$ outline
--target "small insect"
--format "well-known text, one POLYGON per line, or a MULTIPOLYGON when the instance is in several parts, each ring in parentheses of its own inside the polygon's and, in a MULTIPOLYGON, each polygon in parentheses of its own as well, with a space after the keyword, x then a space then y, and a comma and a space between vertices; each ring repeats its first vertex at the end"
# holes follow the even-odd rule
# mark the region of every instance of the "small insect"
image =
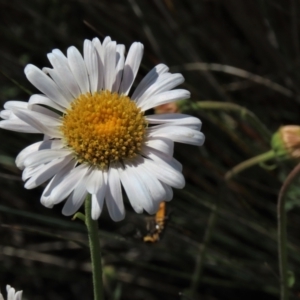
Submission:
POLYGON ((154 216, 147 218, 147 222, 146 226, 148 233, 143 237, 143 241, 146 242, 155 243, 153 242, 158 242, 160 238, 160 234, 161 234, 165 226, 165 222, 167 218, 166 213, 166 202, 161 202, 158 210, 155 216, 154 216))

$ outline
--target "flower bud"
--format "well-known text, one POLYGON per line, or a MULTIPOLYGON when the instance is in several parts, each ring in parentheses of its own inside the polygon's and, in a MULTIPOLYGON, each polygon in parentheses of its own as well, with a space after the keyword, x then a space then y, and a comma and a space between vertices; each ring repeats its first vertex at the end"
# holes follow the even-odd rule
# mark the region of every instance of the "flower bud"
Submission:
POLYGON ((288 126, 284 126, 280 127, 278 131, 274 134, 272 138, 271 143, 272 148, 276 154, 277 157, 286 158, 300 159, 300 126, 294 125, 286 125, 288 126))

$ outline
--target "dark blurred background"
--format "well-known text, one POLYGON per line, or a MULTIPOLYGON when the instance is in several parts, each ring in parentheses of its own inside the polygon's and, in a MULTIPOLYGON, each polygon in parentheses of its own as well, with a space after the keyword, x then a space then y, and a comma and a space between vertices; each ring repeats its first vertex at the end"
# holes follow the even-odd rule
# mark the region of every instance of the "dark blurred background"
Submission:
MULTIPOLYGON (((118 1, 0 0, 0 107, 8 100, 27 100, 36 90, 26 79, 23 71, 26 64, 31 63, 39 67, 50 66, 46 54, 56 47, 64 51, 73 44, 82 51, 83 39, 111 37, 128 48, 133 41, 141 41, 145 46, 145 53, 136 83, 155 65, 162 62, 170 66, 172 72, 181 72, 186 79, 184 86, 193 93, 190 102, 179 109, 185 112, 197 116, 202 120, 206 141, 203 148, 177 144, 175 156, 182 164, 187 184, 183 190, 175 191, 174 199, 167 205, 167 218, 164 232, 159 242, 145 245, 141 237, 146 233, 147 215, 136 215, 126 201, 127 213, 124 221, 114 224, 105 210, 99 219, 107 299, 153 300, 158 299, 206 300, 221 299, 258 299, 271 300, 279 298, 276 207, 277 195, 281 185, 295 162, 271 162, 277 167, 270 170, 256 166, 240 174, 229 182, 225 183, 224 174, 235 165, 253 156, 268 151, 271 136, 281 125, 300 124, 300 41, 299 37, 300 19, 300 3, 296 0, 150 0, 146 1, 134 0, 118 1), (239 105, 253 112, 265 127, 256 128, 241 110, 200 108, 195 105, 207 100, 239 105)), ((42 136, 17 133, 0 130, 0 287, 3 292, 7 283, 22 291, 26 300, 71 300, 93 299, 89 254, 84 226, 78 221, 72 221, 61 214, 62 204, 50 210, 43 207, 39 201, 44 186, 33 190, 24 190, 20 171, 16 167, 14 161, 17 154, 27 145, 40 140, 42 136)), ((290 188, 287 201, 288 218, 289 268, 295 283, 291 289, 291 299, 300 299, 300 270, 299 202, 300 191, 296 184, 290 188)))

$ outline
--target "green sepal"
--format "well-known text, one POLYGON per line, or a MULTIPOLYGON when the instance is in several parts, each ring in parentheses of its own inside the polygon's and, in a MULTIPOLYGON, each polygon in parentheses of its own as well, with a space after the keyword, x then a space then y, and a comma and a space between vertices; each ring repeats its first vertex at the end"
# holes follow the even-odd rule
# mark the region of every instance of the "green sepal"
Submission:
POLYGON ((73 221, 77 218, 81 220, 85 223, 85 215, 83 214, 84 213, 78 212, 75 214, 74 215, 72 218, 72 222, 73 221))
POLYGON ((277 158, 281 159, 285 159, 290 157, 288 150, 286 148, 282 139, 280 131, 278 129, 278 131, 274 133, 271 139, 271 147, 273 150, 277 158))

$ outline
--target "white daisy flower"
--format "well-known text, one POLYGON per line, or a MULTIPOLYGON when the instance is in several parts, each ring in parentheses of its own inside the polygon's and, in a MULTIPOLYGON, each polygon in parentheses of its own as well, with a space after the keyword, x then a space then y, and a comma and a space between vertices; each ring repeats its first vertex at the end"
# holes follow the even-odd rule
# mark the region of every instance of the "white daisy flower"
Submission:
POLYGON ((1 128, 21 132, 44 134, 44 140, 26 147, 16 158, 16 163, 19 168, 24 170, 22 177, 28 190, 34 188, 51 179, 41 196, 41 204, 50 208, 66 199, 62 213, 68 216, 73 214, 79 209, 88 193, 92 194, 92 219, 99 219, 105 201, 111 218, 115 221, 121 221, 125 215, 122 193, 123 187, 134 210, 138 213, 145 211, 151 214, 156 212, 161 201, 171 200, 173 195, 172 188, 183 188, 185 184, 181 164, 173 158, 174 141, 198 146, 204 144, 204 135, 199 130, 202 124, 198 118, 182 114, 144 115, 145 111, 154 107, 190 97, 190 92, 183 89, 173 89, 184 81, 182 74, 170 74, 166 65, 160 64, 153 68, 139 84, 132 94, 130 90, 137 74, 143 54, 143 44, 136 42, 132 44, 125 59, 125 47, 106 37, 101 45, 100 39, 85 40, 83 55, 73 46, 67 49, 67 57, 57 48, 47 55, 53 68, 44 68, 42 71, 33 65, 27 65, 25 69, 26 78, 44 94, 35 94, 30 97, 29 102, 9 101, 4 104, 4 109, 0 114, 3 119, 0 123, 1 128))
MULTIPOLYGON (((24 292, 20 291, 16 292, 14 288, 13 288, 9 285, 6 286, 7 294, 7 300, 22 300, 22 293, 24 292)), ((0 300, 4 300, 4 299, 1 293, 0 294, 0 300)))

